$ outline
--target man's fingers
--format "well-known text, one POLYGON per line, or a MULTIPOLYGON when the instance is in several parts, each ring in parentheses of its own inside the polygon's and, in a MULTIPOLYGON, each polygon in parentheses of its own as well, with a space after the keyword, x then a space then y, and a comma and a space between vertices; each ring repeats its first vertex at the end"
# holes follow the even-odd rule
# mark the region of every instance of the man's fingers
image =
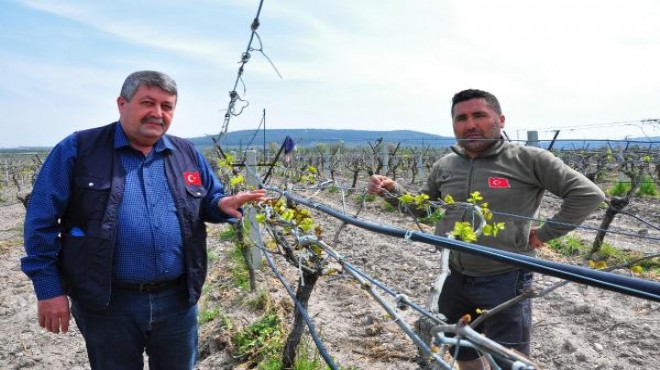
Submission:
POLYGON ((243 216, 239 210, 245 203, 249 202, 266 200, 266 189, 260 189, 252 191, 239 193, 234 195, 221 198, 218 205, 221 211, 233 218, 241 219, 243 216))
POLYGON ((243 216, 240 212, 235 209, 231 208, 227 208, 223 210, 226 214, 232 217, 232 218, 241 219, 243 216))
POLYGON ((63 333, 67 333, 69 328, 70 318, 68 315, 64 317, 61 317, 60 322, 61 329, 63 333))
POLYGON ((379 175, 372 175, 369 180, 369 182, 367 186, 367 190, 369 194, 375 195, 379 194, 382 190, 380 187, 381 182, 380 177, 379 175))
POLYGON ((52 323, 52 319, 50 317, 46 317, 45 320, 44 328, 48 331, 51 332, 53 332, 52 323))
POLYGON ((367 186, 367 190, 370 194, 375 195, 379 195, 385 190, 390 191, 393 189, 395 182, 391 179, 386 176, 380 175, 372 175, 367 186))
POLYGON ((50 331, 56 334, 60 333, 59 332, 59 319, 60 318, 56 317, 51 320, 51 324, 50 331))
POLYGON ((62 332, 66 332, 68 329, 68 318, 57 316, 53 316, 51 317, 47 317, 45 321, 45 328, 46 330, 56 334, 60 333, 60 328, 62 332), (66 320, 66 325, 65 323, 66 320))

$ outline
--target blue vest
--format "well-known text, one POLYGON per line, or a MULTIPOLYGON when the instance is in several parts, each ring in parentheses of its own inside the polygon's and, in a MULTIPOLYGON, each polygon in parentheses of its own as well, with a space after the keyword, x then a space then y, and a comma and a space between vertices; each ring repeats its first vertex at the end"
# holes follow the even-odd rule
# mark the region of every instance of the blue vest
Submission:
MULTIPOLYGON (((65 292, 88 308, 105 309, 110 302, 114 249, 118 226, 118 210, 123 197, 126 176, 118 153, 114 148, 114 135, 118 122, 109 125, 78 132, 77 155, 71 196, 67 210, 61 221, 63 230, 69 230, 76 225, 86 232, 84 236, 73 236, 62 232, 62 248, 59 258, 59 264, 64 283, 65 292)), ((165 159, 165 172, 177 210, 183 244, 186 280, 191 305, 198 301, 207 272, 206 229, 202 216, 203 202, 207 192, 203 185, 188 185, 184 180, 183 172, 201 172, 197 161, 196 150, 190 142, 173 136, 167 136, 178 150, 169 151, 165 159)))

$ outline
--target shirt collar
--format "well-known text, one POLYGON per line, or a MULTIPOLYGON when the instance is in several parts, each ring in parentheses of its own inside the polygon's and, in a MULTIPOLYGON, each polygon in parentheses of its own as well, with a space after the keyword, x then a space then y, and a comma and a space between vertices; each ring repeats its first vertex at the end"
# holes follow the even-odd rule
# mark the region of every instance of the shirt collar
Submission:
MULTIPOLYGON (((114 145, 114 149, 119 149, 123 147, 130 147, 130 142, 123 130, 120 122, 118 121, 115 128, 114 145)), ((154 147, 154 151, 158 153, 168 150, 172 151, 177 149, 166 134, 159 140, 155 143, 154 147)))

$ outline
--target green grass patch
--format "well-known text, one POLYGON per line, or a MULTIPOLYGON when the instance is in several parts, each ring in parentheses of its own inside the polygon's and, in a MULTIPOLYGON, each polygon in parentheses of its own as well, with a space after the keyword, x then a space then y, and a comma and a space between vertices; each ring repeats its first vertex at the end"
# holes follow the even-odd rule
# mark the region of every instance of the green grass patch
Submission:
POLYGON ((660 273, 660 258, 657 257, 644 260, 638 263, 637 265, 641 267, 646 271, 652 271, 654 270, 660 273))
POLYGON ((397 211, 397 208, 395 207, 391 204, 386 201, 383 201, 382 203, 382 207, 385 212, 387 212, 392 213, 397 211))
POLYGON ((646 174, 643 179, 637 192, 637 196, 647 196, 654 197, 658 196, 658 190, 654 181, 652 177, 646 174))
POLYGON ((569 256, 586 255, 590 249, 590 247, 582 243, 582 241, 575 237, 570 235, 567 235, 562 237, 551 240, 548 243, 551 249, 560 254, 564 256, 569 256))
POLYGON ((340 191, 339 187, 335 185, 331 185, 328 189, 328 192, 332 194, 337 193, 340 191))
POLYGON ((570 234, 550 241, 549 240, 548 244, 552 250, 564 256, 571 257, 577 257, 581 256, 590 259, 589 264, 592 268, 599 269, 606 269, 613 266, 627 266, 628 269, 636 274, 642 274, 649 278, 656 278, 660 276, 660 257, 645 259, 631 266, 630 263, 644 257, 644 253, 637 251, 632 251, 620 249, 608 243, 602 243, 599 251, 589 256, 591 249, 591 245, 586 245, 581 241, 570 234))
POLYGON ((308 340, 303 340, 298 346, 296 350, 296 360, 294 366, 294 370, 309 370, 326 369, 327 367, 324 361, 321 357, 316 347, 311 344, 308 340))
POLYGON ((281 362, 279 362, 284 345, 282 324, 278 316, 274 313, 270 313, 263 316, 255 322, 232 336, 232 343, 236 350, 236 355, 244 360, 251 359, 259 364, 258 369, 274 369, 279 368, 274 366, 279 365, 281 369, 281 362))
POLYGON ((229 255, 230 259, 229 263, 232 280, 235 286, 236 286, 243 290, 250 290, 249 273, 248 268, 245 260, 242 253, 242 246, 234 245, 231 249, 229 255))
POLYGON ((631 189, 631 184, 629 183, 617 181, 612 188, 611 188, 607 190, 607 194, 611 196, 622 196, 628 193, 631 189))
POLYGON ((222 231, 219 232, 219 239, 222 241, 235 241, 237 238, 236 232, 232 225, 228 225, 226 229, 222 231))
POLYGON ((216 308, 214 309, 202 310, 199 315, 198 322, 199 324, 203 324, 214 320, 220 316, 220 310, 216 308))
POLYGON ((594 257, 596 257, 600 260, 604 260, 608 262, 608 264, 612 265, 625 263, 630 260, 629 258, 629 254, 622 250, 617 248, 610 244, 603 242, 599 250, 594 257))
MULTIPOLYGON (((644 257, 644 253, 637 251, 630 251, 617 248, 607 243, 603 243, 599 251, 592 257, 597 260, 605 262, 608 266, 626 265, 633 261, 637 260, 644 257)), ((638 273, 648 273, 654 276, 660 275, 660 258, 657 257, 646 259, 641 261, 632 266, 629 266, 629 269, 638 273)))
POLYGON ((263 290, 258 292, 256 296, 248 301, 248 305, 255 310, 268 310, 271 305, 271 298, 268 291, 263 290))
POLYGON ((376 195, 370 194, 365 194, 363 195, 358 195, 356 198, 356 203, 359 204, 363 203, 364 202, 374 202, 376 199, 376 195))
MULTIPOLYGON (((232 343, 236 349, 236 356, 247 362, 254 363, 259 370, 282 370, 282 356, 287 334, 283 328, 283 323, 274 312, 263 316, 250 326, 232 336, 232 343)), ((327 370, 328 367, 316 348, 308 337, 304 337, 296 350, 296 359, 292 370, 327 370)), ((340 370, 359 370, 354 365, 347 368, 339 366, 340 370)))

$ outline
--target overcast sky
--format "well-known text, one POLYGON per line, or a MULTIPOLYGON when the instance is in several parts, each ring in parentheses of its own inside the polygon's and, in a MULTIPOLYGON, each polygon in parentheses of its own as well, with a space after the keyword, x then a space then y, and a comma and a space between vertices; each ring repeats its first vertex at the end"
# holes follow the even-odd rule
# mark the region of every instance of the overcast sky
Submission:
MULTIPOLYGON (((506 117, 506 129, 511 138, 526 138, 525 130, 539 130, 541 139, 552 137, 552 129, 562 128, 559 138, 622 138, 626 136, 660 136, 659 124, 639 123, 645 119, 660 119, 660 1, 556 0, 395 1, 391 0, 264 0, 258 32, 262 43, 255 39, 253 48, 261 47, 281 74, 282 80, 264 56, 255 50, 245 68, 238 92, 249 104, 240 115, 231 119, 228 131, 257 128, 265 108, 267 128, 320 128, 385 130, 406 129, 451 136, 450 101, 455 92, 468 88, 486 89, 499 97, 506 117)), ((116 98, 125 76, 136 70, 153 69, 170 74, 179 85, 179 102, 170 133, 186 137, 216 135, 222 128, 223 118, 237 74, 240 58, 249 43, 251 22, 257 13, 259 0, 176 0, 142 1, 0 0, 0 147, 53 145, 71 132, 117 120, 116 98)))

